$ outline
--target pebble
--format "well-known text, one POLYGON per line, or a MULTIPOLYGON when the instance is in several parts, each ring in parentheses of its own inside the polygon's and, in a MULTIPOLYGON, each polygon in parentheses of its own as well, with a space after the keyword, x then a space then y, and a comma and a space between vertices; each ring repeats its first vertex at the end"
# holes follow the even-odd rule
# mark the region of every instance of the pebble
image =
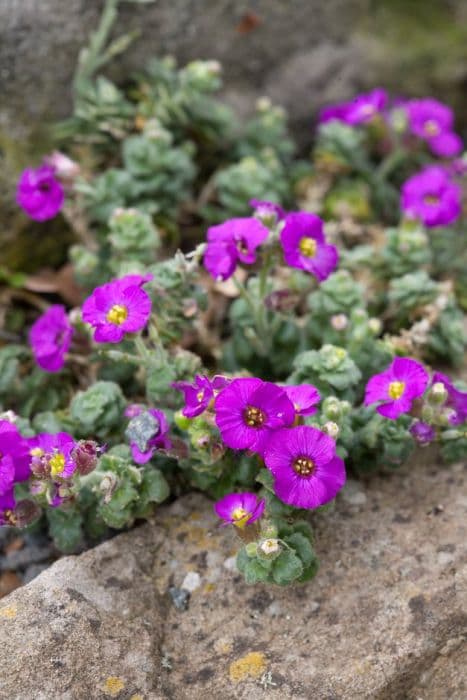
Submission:
POLYGON ((181 588, 191 593, 201 586, 201 577, 197 572, 191 571, 185 577, 181 585, 181 588))

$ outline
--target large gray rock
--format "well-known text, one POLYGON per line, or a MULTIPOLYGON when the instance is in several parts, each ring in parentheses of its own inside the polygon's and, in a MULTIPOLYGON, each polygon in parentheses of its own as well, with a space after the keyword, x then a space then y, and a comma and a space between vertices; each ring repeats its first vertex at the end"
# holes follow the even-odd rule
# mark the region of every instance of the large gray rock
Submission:
POLYGON ((247 587, 233 568, 234 533, 217 525, 210 503, 200 495, 188 496, 159 512, 157 521, 116 538, 80 556, 64 558, 25 587, 0 602, 0 698, 11 700, 72 700, 115 698, 122 700, 203 700, 207 698, 326 700, 464 700, 467 695, 466 658, 467 620, 466 570, 467 502, 463 464, 445 468, 427 464, 416 465, 366 483, 350 482, 338 499, 336 511, 316 517, 317 544, 322 564, 318 577, 307 585, 284 589, 263 586, 247 587), (189 601, 178 588, 192 592, 189 601))

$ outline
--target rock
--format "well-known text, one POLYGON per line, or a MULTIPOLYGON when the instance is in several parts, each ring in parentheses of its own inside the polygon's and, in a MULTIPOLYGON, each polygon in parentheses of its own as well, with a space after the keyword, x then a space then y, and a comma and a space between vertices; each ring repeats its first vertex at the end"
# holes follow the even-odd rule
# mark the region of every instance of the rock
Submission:
POLYGON ((424 464, 412 464, 389 475, 369 478, 365 484, 366 501, 356 507, 340 496, 335 509, 314 517, 321 568, 315 581, 288 589, 260 586, 248 587, 229 565, 237 544, 232 529, 219 527, 209 502, 199 494, 190 495, 159 511, 156 521, 117 537, 80 556, 61 559, 35 579, 0 602, 0 663, 5 672, 0 681, 0 696, 10 700, 93 699, 198 700, 213 698, 316 700, 464 700, 467 693, 466 660, 467 599, 465 470, 462 464, 444 467, 429 463, 424 453, 424 464), (168 591, 194 581, 193 572, 199 575, 201 585, 191 591, 188 610, 181 610, 174 606, 168 591))

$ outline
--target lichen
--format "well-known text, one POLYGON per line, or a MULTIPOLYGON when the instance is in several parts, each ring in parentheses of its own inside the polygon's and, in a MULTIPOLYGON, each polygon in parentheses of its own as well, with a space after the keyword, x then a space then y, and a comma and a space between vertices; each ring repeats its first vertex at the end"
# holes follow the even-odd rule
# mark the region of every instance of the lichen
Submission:
POLYGON ((235 683, 245 680, 247 678, 260 678, 265 671, 267 666, 267 661, 263 652, 251 652, 238 659, 230 664, 229 673, 230 680, 235 683))

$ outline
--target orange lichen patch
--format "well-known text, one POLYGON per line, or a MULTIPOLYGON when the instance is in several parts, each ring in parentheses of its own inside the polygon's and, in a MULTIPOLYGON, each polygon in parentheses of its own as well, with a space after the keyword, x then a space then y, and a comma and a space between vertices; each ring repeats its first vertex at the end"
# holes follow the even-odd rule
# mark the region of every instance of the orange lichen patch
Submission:
POLYGON ((251 652, 240 658, 230 664, 229 673, 230 680, 235 683, 239 682, 248 678, 258 678, 265 672, 267 665, 266 656, 261 652, 251 652))
POLYGON ((16 618, 17 612, 17 607, 15 606, 11 606, 0 609, 0 617, 2 617, 6 619, 12 619, 16 618))
POLYGON ((106 680, 104 684, 104 693, 113 697, 117 696, 120 692, 125 686, 124 682, 120 677, 109 676, 106 680))

